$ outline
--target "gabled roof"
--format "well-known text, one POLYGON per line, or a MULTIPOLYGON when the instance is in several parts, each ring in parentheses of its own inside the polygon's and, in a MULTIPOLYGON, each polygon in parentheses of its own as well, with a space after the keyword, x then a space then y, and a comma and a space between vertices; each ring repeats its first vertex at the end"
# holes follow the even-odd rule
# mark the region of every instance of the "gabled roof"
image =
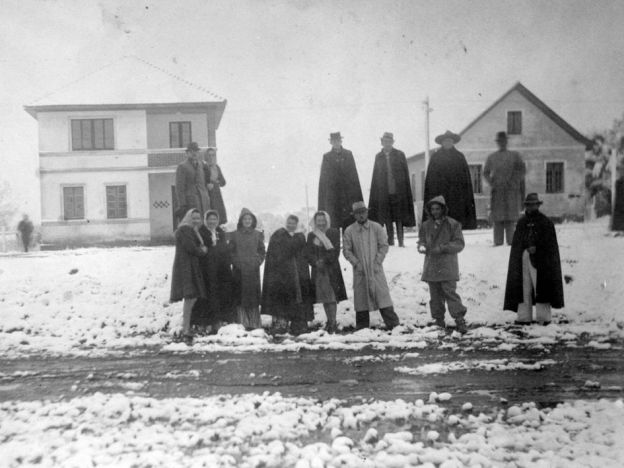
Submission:
POLYGON ((74 81, 59 89, 40 98, 24 108, 36 118, 36 111, 66 108, 138 108, 161 107, 171 104, 180 104, 195 107, 208 104, 217 104, 224 107, 227 100, 202 86, 191 82, 164 69, 133 55, 129 55, 103 66, 97 70, 74 81))
POLYGON ((585 145, 589 144, 590 140, 580 133, 555 112, 534 94, 518 81, 514 86, 513 86, 497 100, 484 111, 466 127, 460 132, 461 137, 492 109, 496 106, 514 91, 517 91, 540 110, 556 124, 576 140, 585 145))

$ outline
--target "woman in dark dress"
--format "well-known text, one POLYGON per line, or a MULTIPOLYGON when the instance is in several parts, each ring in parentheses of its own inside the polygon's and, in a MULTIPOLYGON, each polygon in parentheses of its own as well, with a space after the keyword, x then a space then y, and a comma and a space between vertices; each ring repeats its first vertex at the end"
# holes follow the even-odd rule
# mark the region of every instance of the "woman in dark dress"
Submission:
POLYGON ((198 299, 207 297, 203 274, 200 265, 200 259, 206 256, 208 250, 199 232, 201 224, 201 215, 198 209, 190 209, 185 215, 175 232, 176 247, 172 273, 170 301, 175 302, 183 300, 183 336, 187 344, 191 344, 193 337, 191 331, 191 316, 193 308, 198 299))
POLYGON ((331 222, 329 214, 324 211, 318 211, 313 218, 313 230, 308 235, 306 249, 306 256, 312 268, 312 284, 315 290, 315 303, 322 303, 327 317, 326 330, 330 333, 335 333, 337 329, 336 315, 337 311, 337 303, 347 299, 346 291, 339 262, 340 248, 340 233, 338 229, 329 227, 331 222))
POLYGON ((212 147, 207 149, 206 157, 207 159, 205 166, 205 178, 210 199, 211 209, 218 212, 220 224, 227 224, 227 216, 221 189, 226 185, 226 181, 220 168, 217 163, 216 149, 212 147))
POLYGON ((216 332, 224 322, 231 322, 232 292, 231 256, 225 231, 219 227, 220 222, 218 213, 214 210, 210 210, 205 213, 203 225, 199 228, 199 232, 207 248, 207 254, 199 260, 206 288, 206 298, 199 299, 194 309, 191 324, 203 330, 210 326, 212 333, 216 332))

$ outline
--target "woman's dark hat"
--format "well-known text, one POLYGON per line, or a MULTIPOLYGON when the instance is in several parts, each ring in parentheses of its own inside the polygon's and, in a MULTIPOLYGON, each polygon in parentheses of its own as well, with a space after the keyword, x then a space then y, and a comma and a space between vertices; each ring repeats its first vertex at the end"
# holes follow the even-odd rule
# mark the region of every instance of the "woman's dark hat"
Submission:
POLYGON ((527 195, 525 200, 524 203, 525 206, 530 205, 542 205, 543 201, 540 200, 537 193, 531 193, 527 195))
POLYGON ((442 143, 445 139, 449 138, 453 140, 455 144, 459 142, 461 139, 460 135, 453 133, 448 130, 443 134, 439 135, 435 138, 435 142, 438 144, 442 144, 442 143))

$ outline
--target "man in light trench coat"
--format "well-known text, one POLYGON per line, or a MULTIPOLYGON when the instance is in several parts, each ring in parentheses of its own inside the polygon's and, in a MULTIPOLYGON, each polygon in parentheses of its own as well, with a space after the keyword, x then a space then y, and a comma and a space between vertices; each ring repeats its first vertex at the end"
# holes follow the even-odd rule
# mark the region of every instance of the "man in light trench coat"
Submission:
POLYGON ((483 173, 484 178, 491 187, 491 217, 493 224, 494 245, 499 246, 503 244, 505 236, 508 245, 511 245, 517 220, 519 219, 523 204, 525 187, 525 164, 517 151, 508 151, 507 146, 508 140, 505 132, 497 132, 496 141, 499 147, 498 151, 489 155, 486 161, 483 173))
POLYGON ((187 147, 186 152, 187 160, 178 165, 176 172, 176 182, 175 187, 178 205, 177 214, 178 218, 182 218, 187 211, 193 208, 198 209, 202 215, 210 208, 210 199, 207 187, 204 168, 204 162, 200 160, 200 148, 196 142, 191 142, 187 147))
POLYGON ((356 222, 347 227, 344 233, 343 242, 343 254, 353 267, 354 306, 356 313, 356 329, 368 328, 370 324, 369 311, 379 310, 387 328, 391 329, 399 325, 399 320, 394 310, 382 264, 389 249, 386 230, 378 223, 368 220, 368 210, 363 200, 352 204, 353 212, 356 222))

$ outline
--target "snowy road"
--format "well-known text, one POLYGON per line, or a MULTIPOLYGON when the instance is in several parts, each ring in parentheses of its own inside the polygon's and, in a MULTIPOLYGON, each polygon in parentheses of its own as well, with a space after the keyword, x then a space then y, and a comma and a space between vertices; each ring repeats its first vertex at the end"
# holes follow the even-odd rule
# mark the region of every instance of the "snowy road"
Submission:
POLYGON ((177 354, 163 353, 101 358, 34 358, 14 360, 0 360, 0 401, 70 398, 101 392, 106 393, 127 392, 159 398, 174 397, 205 397, 210 395, 279 392, 286 396, 300 397, 353 399, 372 398, 387 400, 401 398, 409 401, 426 397, 432 392, 448 392, 472 401, 477 407, 487 408, 505 398, 511 403, 531 400, 542 406, 577 398, 621 398, 624 394, 624 363, 619 345, 607 350, 555 346, 540 352, 528 349, 508 353, 485 351, 462 352, 428 348, 415 353, 397 350, 348 352, 342 351, 305 351, 297 353, 237 353, 177 354), (601 387, 596 387, 586 382, 599 382, 601 387))

